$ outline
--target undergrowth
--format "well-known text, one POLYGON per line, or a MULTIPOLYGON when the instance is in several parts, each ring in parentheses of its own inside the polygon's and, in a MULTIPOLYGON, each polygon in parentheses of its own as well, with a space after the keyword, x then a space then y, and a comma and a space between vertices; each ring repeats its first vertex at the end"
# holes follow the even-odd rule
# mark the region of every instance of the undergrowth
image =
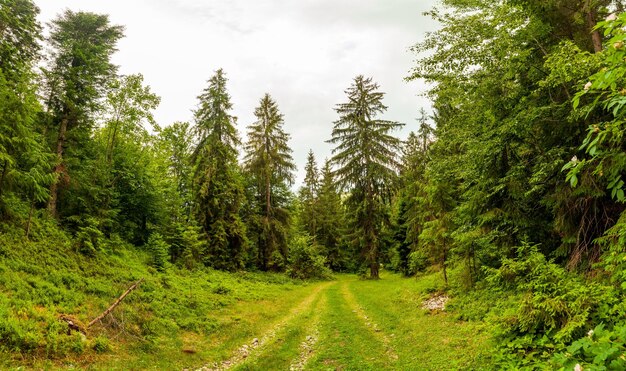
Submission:
POLYGON ((152 252, 125 244, 115 238, 102 241, 104 246, 87 254, 81 253, 70 236, 56 227, 52 221, 36 220, 38 233, 27 239, 13 227, 0 232, 0 340, 0 368, 37 363, 41 361, 62 362, 74 359, 89 359, 115 351, 121 347, 140 352, 157 352, 161 346, 174 340, 183 333, 194 333, 205 337, 229 325, 212 313, 242 301, 252 302, 277 296, 305 283, 277 274, 248 272, 226 273, 205 268, 190 270, 172 265, 155 264, 152 252), (139 288, 127 296, 111 314, 89 328, 85 325, 105 310, 119 295, 140 278, 144 279, 139 288), (85 331, 69 330, 68 319, 85 331))

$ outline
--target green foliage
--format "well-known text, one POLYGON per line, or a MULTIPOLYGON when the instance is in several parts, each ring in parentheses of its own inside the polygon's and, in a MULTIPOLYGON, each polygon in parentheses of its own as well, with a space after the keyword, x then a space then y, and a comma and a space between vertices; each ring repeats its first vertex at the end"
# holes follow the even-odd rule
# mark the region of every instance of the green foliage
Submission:
POLYGON ((320 253, 310 237, 306 236, 297 236, 291 241, 289 253, 289 257, 287 273, 290 277, 300 279, 329 279, 331 276, 331 272, 326 266, 326 259, 320 253))
POLYGON ((382 102, 384 94, 378 90, 379 86, 370 79, 358 75, 352 84, 346 91, 348 103, 338 104, 336 110, 340 117, 334 124, 332 137, 328 142, 336 145, 331 162, 337 166, 334 174, 341 189, 350 191, 347 203, 352 215, 353 244, 361 250, 361 256, 370 269, 371 278, 378 278, 378 270, 380 259, 382 228, 388 221, 388 206, 397 176, 397 171, 400 166, 397 156, 400 146, 400 140, 390 134, 403 125, 395 122, 375 118, 388 109, 382 102))
MULTIPOLYGON (((56 179, 51 187, 48 207, 51 213, 56 216, 61 191, 71 189, 69 180, 87 171, 89 161, 80 161, 79 159, 94 159, 88 144, 95 114, 100 108, 101 99, 110 80, 116 72, 116 68, 110 61, 118 40, 123 36, 123 27, 110 25, 108 16, 85 12, 75 12, 67 10, 51 22, 49 39, 50 49, 49 67, 43 71, 46 79, 45 93, 50 125, 50 131, 57 135, 51 140, 56 157, 54 172, 56 179)), ((72 205, 75 197, 80 198, 80 195, 70 194, 66 202, 72 205)), ((64 205, 67 212, 72 208, 64 205)))
POLYGON ((248 127, 248 139, 245 145, 244 171, 250 178, 250 207, 248 221, 250 228, 251 242, 255 243, 258 256, 256 258, 257 264, 261 269, 283 270, 287 257, 287 234, 290 215, 288 207, 291 196, 287 188, 293 181, 293 173, 295 166, 288 143, 289 135, 283 129, 283 116, 279 111, 276 103, 269 94, 265 94, 254 113, 257 121, 248 127))
POLYGON ((546 260, 545 256, 534 247, 524 246, 518 248, 516 259, 504 259, 500 268, 490 270, 487 280, 494 289, 500 290, 507 295, 518 296, 513 305, 496 319, 498 326, 497 335, 501 340, 506 353, 520 356, 522 362, 546 361, 555 350, 560 350, 573 340, 580 337, 597 324, 614 315, 619 301, 612 289, 600 283, 586 280, 568 272, 560 266, 546 260))
POLYGON ((345 210, 342 204, 340 195, 336 185, 330 163, 327 159, 321 172, 321 181, 319 186, 318 207, 317 237, 316 241, 324 250, 324 255, 330 268, 334 271, 340 271, 345 270, 349 264, 349 256, 342 241, 345 230, 345 210))
POLYGON ((626 324, 618 325, 611 329, 605 329, 604 324, 600 324, 588 332, 587 336, 580 338, 567 347, 565 351, 557 354, 552 358, 551 363, 556 367, 561 367, 565 369, 572 369, 578 365, 587 370, 623 370, 626 366, 626 360, 624 355, 626 351, 626 324))
POLYGON ((588 126, 587 135, 579 149, 585 151, 589 158, 581 160, 574 158, 564 166, 562 170, 568 170, 567 177, 572 187, 576 187, 580 176, 584 169, 590 168, 593 175, 602 180, 602 182, 611 193, 611 197, 621 202, 626 200, 622 175, 626 168, 626 160, 622 151, 624 124, 626 98, 624 96, 626 92, 622 87, 625 80, 626 71, 623 62, 626 52, 624 45, 626 41, 626 33, 622 27, 626 22, 626 14, 621 14, 612 21, 599 22, 598 28, 603 30, 606 37, 606 48, 595 59, 601 61, 592 65, 596 70, 585 84, 579 84, 580 89, 572 101, 574 108, 580 110, 579 114, 592 119, 593 123, 588 126))
POLYGON ((2 27, 0 34, 0 219, 11 219, 16 216, 11 214, 13 210, 7 203, 7 194, 15 194, 32 204, 31 210, 39 203, 48 199, 48 188, 55 178, 47 172, 50 158, 38 129, 38 117, 41 109, 37 97, 36 77, 32 69, 37 62, 40 48, 41 28, 36 19, 39 10, 30 0, 7 0, 0 3, 0 23, 2 27))
POLYGON ((205 263, 218 269, 235 270, 242 268, 247 241, 246 236, 246 228, 240 217, 240 212, 244 199, 243 183, 237 161, 240 140, 236 128, 236 118, 230 114, 232 106, 226 87, 227 79, 220 68, 209 81, 209 85, 199 97, 199 107, 195 112, 196 124, 194 128, 198 143, 191 157, 194 168, 193 178, 195 201, 195 212, 196 218, 209 238, 206 253, 203 257, 205 263))
POLYGON ((75 219, 79 219, 79 225, 74 239, 74 243, 77 251, 86 255, 93 256, 98 252, 102 250, 104 246, 104 235, 100 229, 100 224, 96 218, 88 217, 87 218, 80 220, 82 218, 73 218, 75 219))
POLYGON ((169 251, 170 247, 160 234, 155 232, 151 234, 146 246, 146 250, 149 252, 150 258, 150 264, 158 270, 158 271, 163 272, 165 271, 169 264, 169 251))
POLYGON ((93 341, 91 346, 93 350, 97 353, 106 353, 111 351, 111 347, 109 339, 106 337, 101 335, 96 337, 93 341))

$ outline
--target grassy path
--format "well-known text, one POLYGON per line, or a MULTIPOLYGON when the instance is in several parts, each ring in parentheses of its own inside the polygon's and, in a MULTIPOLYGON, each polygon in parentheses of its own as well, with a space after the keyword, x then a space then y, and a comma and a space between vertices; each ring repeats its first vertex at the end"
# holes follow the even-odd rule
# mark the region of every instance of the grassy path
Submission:
POLYGON ((293 302, 293 306, 280 317, 266 326, 258 327, 263 331, 231 351, 231 358, 205 366, 204 370, 218 369, 253 370, 413 370, 490 369, 489 356, 490 345, 480 323, 458 322, 445 313, 430 314, 421 309, 420 305, 427 283, 413 279, 403 279, 394 275, 388 275, 377 281, 362 281, 353 276, 340 276, 337 281, 310 285, 308 294, 293 302))

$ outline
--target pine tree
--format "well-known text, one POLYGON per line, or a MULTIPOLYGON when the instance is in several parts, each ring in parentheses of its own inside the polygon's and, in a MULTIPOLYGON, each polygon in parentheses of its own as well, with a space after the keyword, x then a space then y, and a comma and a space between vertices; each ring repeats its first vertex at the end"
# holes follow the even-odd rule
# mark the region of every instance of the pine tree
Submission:
POLYGON ((226 86, 227 80, 222 69, 218 69, 209 81, 209 85, 198 98, 199 106, 195 113, 195 131, 198 143, 192 156, 194 166, 195 210, 196 217, 208 237, 208 250, 205 259, 206 263, 218 269, 236 270, 243 267, 243 256, 246 243, 246 230, 240 216, 240 210, 245 197, 237 160, 238 153, 237 148, 240 143, 236 128, 236 117, 231 115, 232 105, 226 86))
POLYGON ((318 201, 319 211, 317 229, 318 242, 324 249, 328 265, 333 271, 338 271, 344 268, 343 254, 340 248, 345 219, 340 195, 337 190, 330 163, 327 159, 321 173, 322 178, 320 183, 318 201))
POLYGON ((382 102, 384 94, 378 90, 379 86, 370 79, 358 75, 346 92, 349 102, 337 105, 336 110, 340 117, 335 122, 330 143, 335 144, 331 161, 338 167, 335 173, 337 181, 341 188, 349 191, 348 205, 353 216, 353 239, 359 247, 367 265, 369 265, 371 278, 379 278, 380 241, 384 224, 388 223, 388 207, 400 164, 397 158, 401 141, 389 133, 403 125, 396 122, 377 119, 378 115, 385 112, 387 108, 382 102))
POLYGON ((258 120, 248 127, 248 138, 245 148, 244 168, 254 181, 255 190, 253 204, 257 207, 254 220, 258 253, 258 263, 262 269, 282 269, 287 258, 287 228, 289 221, 289 213, 286 207, 287 200, 289 193, 288 186, 293 183, 293 172, 296 168, 291 155, 292 150, 288 146, 289 135, 283 130, 283 115, 279 112, 276 102, 266 93, 254 113, 258 120))
POLYGON ((99 100, 103 95, 108 82, 115 74, 116 68, 110 61, 112 55, 116 50, 116 43, 123 35, 123 27, 110 25, 108 16, 85 12, 74 12, 68 10, 50 23, 51 33, 48 41, 52 49, 49 68, 45 71, 46 81, 46 102, 52 121, 52 128, 57 134, 54 140, 54 150, 57 157, 53 172, 57 178, 51 187, 48 208, 52 215, 57 215, 57 206, 59 186, 63 180, 69 180, 70 172, 67 159, 68 150, 80 150, 82 146, 75 144, 89 141, 94 112, 99 109, 99 100))
POLYGON ((304 183, 299 192, 300 201, 302 206, 301 219, 305 232, 311 237, 313 244, 317 242, 318 223, 319 213, 318 211, 319 207, 318 202, 319 194, 319 173, 314 155, 311 149, 308 154, 307 161, 305 168, 305 176, 304 183))

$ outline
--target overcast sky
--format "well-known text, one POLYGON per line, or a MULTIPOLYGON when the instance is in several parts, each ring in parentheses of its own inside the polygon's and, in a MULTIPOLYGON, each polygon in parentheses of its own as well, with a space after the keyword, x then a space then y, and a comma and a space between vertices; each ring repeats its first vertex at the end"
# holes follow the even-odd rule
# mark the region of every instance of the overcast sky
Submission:
POLYGON ((142 73, 154 92, 163 98, 155 114, 158 124, 165 126, 177 121, 191 121, 197 97, 214 71, 223 67, 229 80, 228 86, 242 139, 246 139, 246 127, 254 121, 253 111, 266 91, 276 100, 285 120, 285 130, 290 133, 294 158, 298 166, 297 185, 303 177, 303 168, 308 150, 313 149, 320 164, 331 155, 332 147, 327 143, 337 116, 333 108, 346 100, 344 91, 358 74, 372 77, 386 94, 384 102, 389 108, 384 118, 408 124, 397 134, 404 139, 410 130, 415 130, 419 108, 430 110, 430 103, 420 95, 425 89, 421 83, 404 81, 416 58, 408 49, 423 38, 425 33, 436 29, 436 22, 421 14, 435 5, 435 0, 107 0, 35 0, 41 10, 40 20, 45 24, 65 9, 89 11, 108 14, 112 23, 126 26, 125 35, 113 60, 119 67, 122 74, 142 73))

